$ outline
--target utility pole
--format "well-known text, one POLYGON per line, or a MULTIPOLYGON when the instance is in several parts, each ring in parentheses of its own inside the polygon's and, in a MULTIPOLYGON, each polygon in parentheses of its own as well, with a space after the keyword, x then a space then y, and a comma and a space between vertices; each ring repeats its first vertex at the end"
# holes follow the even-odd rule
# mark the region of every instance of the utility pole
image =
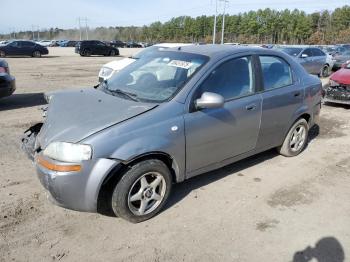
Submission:
POLYGON ((87 20, 89 19, 85 18, 85 24, 86 36, 86 40, 90 39, 88 37, 88 31, 87 20))
POLYGON ((216 12, 215 10, 214 22, 213 37, 213 44, 215 44, 216 40, 216 32, 217 16, 217 8, 218 0, 215 0, 215 8, 216 12))
POLYGON ((82 39, 82 25, 81 27, 82 22, 85 22, 85 27, 86 39, 87 41, 89 37, 88 36, 88 28, 87 21, 88 21, 87 17, 84 18, 78 17, 79 29, 80 42, 82 39))
POLYGON ((37 41, 41 40, 40 39, 39 30, 39 26, 37 26, 37 41))
POLYGON ((35 38, 34 31, 34 25, 32 25, 32 40, 36 39, 35 38))
POLYGON ((224 44, 224 36, 225 24, 225 20, 226 4, 230 1, 226 0, 222 0, 224 3, 223 15, 222 28, 221 44, 224 44))
POLYGON ((78 17, 79 31, 79 36, 81 42, 82 39, 81 26, 81 19, 82 18, 78 17))

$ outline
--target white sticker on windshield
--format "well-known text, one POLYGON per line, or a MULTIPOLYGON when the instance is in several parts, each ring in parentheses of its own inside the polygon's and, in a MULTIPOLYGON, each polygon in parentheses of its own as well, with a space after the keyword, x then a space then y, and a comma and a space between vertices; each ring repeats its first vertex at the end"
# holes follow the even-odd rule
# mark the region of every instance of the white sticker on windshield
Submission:
POLYGON ((192 63, 187 61, 175 60, 173 60, 168 63, 169 66, 173 66, 181 68, 188 69, 192 66, 192 63))

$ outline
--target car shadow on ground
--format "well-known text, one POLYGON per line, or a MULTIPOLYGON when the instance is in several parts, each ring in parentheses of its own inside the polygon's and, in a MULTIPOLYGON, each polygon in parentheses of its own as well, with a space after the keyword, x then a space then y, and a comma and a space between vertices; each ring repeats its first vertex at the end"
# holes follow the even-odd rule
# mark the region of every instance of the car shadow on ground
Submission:
MULTIPOLYGON (((27 56, 6 56, 5 59, 8 58, 33 58, 35 57, 27 56)), ((49 58, 57 58, 61 56, 42 55, 41 57, 36 58, 34 59, 49 58)))
POLYGON ((349 105, 345 104, 334 103, 330 102, 324 102, 324 105, 328 107, 333 107, 337 108, 350 109, 350 103, 349 105))
POLYGON ((304 250, 296 252, 293 257, 293 262, 306 262, 310 261, 325 262, 341 262, 345 261, 345 254, 342 246, 338 240, 333 237, 324 237, 317 242, 314 247, 307 246, 304 250))
POLYGON ((208 172, 192 178, 188 179, 181 183, 173 185, 173 189, 168 201, 164 209, 164 210, 169 208, 176 204, 189 195, 193 191, 224 178, 228 176, 244 176, 244 170, 252 166, 262 163, 275 157, 279 155, 275 149, 270 150, 234 163, 223 167, 213 171, 208 172))
POLYGON ((2 98, 0 100, 0 111, 3 111, 17 109, 30 107, 42 105, 46 104, 46 101, 43 93, 25 93, 23 94, 14 94, 8 97, 2 98))
MULTIPOLYGON (((223 178, 230 175, 241 176, 244 170, 255 165, 262 163, 275 157, 279 155, 276 149, 272 149, 261 153, 247 158, 226 166, 216 170, 191 178, 173 186, 173 191, 170 196, 167 204, 164 209, 169 208, 179 202, 183 199, 189 194, 193 191, 223 178)), ((319 127, 320 126, 316 125, 311 128, 309 133, 308 142, 309 143, 319 135, 319 127)))

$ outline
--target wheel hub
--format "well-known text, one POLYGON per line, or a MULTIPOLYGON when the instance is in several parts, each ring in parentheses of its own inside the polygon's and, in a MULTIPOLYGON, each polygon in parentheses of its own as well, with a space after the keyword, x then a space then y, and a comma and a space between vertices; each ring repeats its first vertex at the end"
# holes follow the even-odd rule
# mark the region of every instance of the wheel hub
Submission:
POLYGON ((153 189, 151 188, 146 188, 143 193, 144 197, 150 199, 152 197, 153 193, 153 189))

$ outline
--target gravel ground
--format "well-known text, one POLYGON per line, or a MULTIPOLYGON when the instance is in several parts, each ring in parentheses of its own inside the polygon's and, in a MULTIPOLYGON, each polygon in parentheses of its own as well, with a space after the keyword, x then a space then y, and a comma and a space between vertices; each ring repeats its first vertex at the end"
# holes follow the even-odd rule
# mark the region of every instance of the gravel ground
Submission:
MULTIPOLYGON (((97 83, 97 75, 100 67, 106 62, 122 58, 100 57, 81 57, 75 54, 72 48, 51 48, 49 56, 40 59, 26 58, 6 58, 17 81, 17 91, 13 96, 0 100, 0 261, 241 261, 311 261, 350 261, 350 174, 350 107, 332 105, 323 105, 320 128, 312 130, 310 144, 299 157, 287 158, 280 156, 273 150, 266 152, 213 172, 196 177, 176 186, 166 209, 153 219, 139 224, 131 224, 120 219, 97 214, 81 213, 63 209, 53 205, 47 200, 46 193, 36 177, 33 166, 20 150, 19 138, 25 129, 42 118, 38 109, 44 102, 41 94, 46 91, 91 86, 97 83)), ((136 51, 129 49, 121 49, 121 54, 126 57, 136 51)))

